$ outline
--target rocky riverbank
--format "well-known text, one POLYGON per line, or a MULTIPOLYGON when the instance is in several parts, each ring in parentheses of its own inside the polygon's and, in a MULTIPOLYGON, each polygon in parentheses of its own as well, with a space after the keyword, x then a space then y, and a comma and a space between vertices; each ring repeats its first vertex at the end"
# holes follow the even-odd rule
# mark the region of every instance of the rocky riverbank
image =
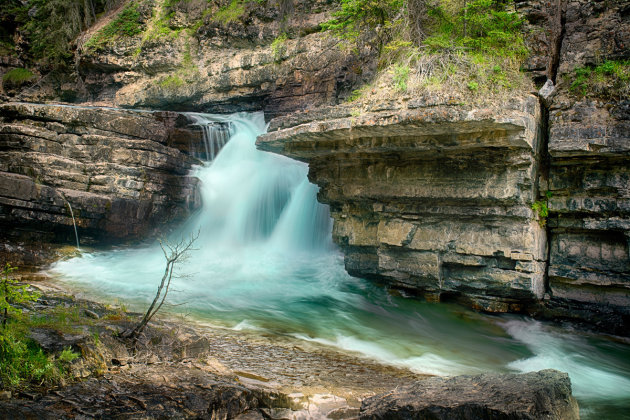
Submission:
MULTIPOLYGON (((43 291, 43 297, 29 310, 43 313, 64 311, 75 315, 68 324, 33 329, 31 335, 48 353, 70 348, 82 355, 70 366, 71 378, 69 383, 50 389, 36 388, 4 394, 0 402, 0 416, 31 418, 182 418, 243 419, 320 418, 339 419, 401 417, 400 403, 392 404, 390 399, 418 398, 404 395, 408 392, 430 392, 438 398, 431 409, 462 418, 524 418, 570 419, 579 417, 567 375, 554 371, 544 371, 537 374, 512 375, 488 374, 481 377, 430 378, 404 370, 341 354, 319 346, 299 346, 293 341, 278 341, 278 337, 250 336, 246 333, 207 327, 189 322, 163 319, 152 323, 136 344, 117 338, 136 316, 122 310, 67 296, 48 282, 35 284, 43 291), (453 393, 446 389, 470 388, 467 398, 459 391, 453 393)), ((425 408, 407 408, 405 412, 420 416, 425 408)))

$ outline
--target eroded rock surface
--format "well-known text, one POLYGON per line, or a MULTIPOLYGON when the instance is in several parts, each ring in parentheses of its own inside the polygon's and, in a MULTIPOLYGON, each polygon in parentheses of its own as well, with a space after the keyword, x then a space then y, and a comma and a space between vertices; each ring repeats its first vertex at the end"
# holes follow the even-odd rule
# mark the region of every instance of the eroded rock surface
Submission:
POLYGON ((455 419, 548 420, 566 420, 579 419, 578 405, 571 394, 571 384, 568 374, 553 370, 544 370, 525 374, 486 374, 475 376, 461 376, 450 378, 432 378, 396 389, 386 394, 377 396, 364 400, 359 417, 361 419, 455 419))
POLYGON ((110 243, 125 240, 136 240, 153 233, 164 224, 185 218, 200 205, 196 179, 186 175, 192 164, 199 162, 188 154, 186 136, 193 140, 200 133, 178 127, 186 124, 178 120, 181 116, 175 113, 147 113, 98 108, 80 108, 9 103, 0 106, 0 221, 5 249, 25 241, 31 243, 53 242, 74 243, 73 216, 82 243, 110 243))

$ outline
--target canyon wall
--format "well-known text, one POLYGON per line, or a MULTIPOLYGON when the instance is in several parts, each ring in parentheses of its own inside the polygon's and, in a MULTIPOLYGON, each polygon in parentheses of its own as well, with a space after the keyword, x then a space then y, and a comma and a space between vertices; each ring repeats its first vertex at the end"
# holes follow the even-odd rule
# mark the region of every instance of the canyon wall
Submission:
POLYGON ((258 145, 260 149, 283 154, 309 163, 311 180, 321 186, 319 200, 330 204, 334 225, 333 238, 343 249, 347 270, 353 275, 381 280, 393 285, 419 291, 435 301, 453 297, 467 300, 473 307, 493 311, 513 311, 542 298, 545 290, 546 232, 535 219, 529 204, 536 199, 541 138, 537 125, 540 111, 537 99, 531 96, 511 102, 510 109, 497 110, 444 105, 414 108, 411 102, 405 110, 398 108, 353 117, 349 107, 343 113, 339 108, 309 116, 315 121, 301 121, 294 116, 275 121, 268 134, 259 138, 258 145))
POLYGON ((101 31, 121 13, 121 9, 114 11, 80 36, 77 43, 73 67, 59 74, 52 72, 34 85, 17 92, 4 92, 12 95, 12 100, 39 102, 51 100, 129 108, 228 113, 263 109, 269 118, 302 109, 334 104, 349 94, 354 87, 369 78, 374 72, 377 52, 368 45, 358 53, 349 48, 342 48, 338 39, 320 31, 319 25, 330 18, 335 5, 323 0, 299 0, 284 2, 243 2, 192 0, 178 2, 157 0, 128 2, 138 14, 136 34, 125 36, 103 36, 101 31), (289 9, 283 10, 281 3, 289 9))
POLYGON ((200 204, 196 178, 187 176, 192 164, 200 162, 189 154, 190 145, 200 141, 201 132, 189 126, 186 118, 174 112, 139 112, 97 108, 8 103, 0 106, 0 223, 2 234, 2 253, 12 256, 6 260, 22 265, 35 263, 47 253, 42 251, 51 243, 75 243, 74 222, 82 244, 104 244, 146 238, 173 221, 186 219, 200 204))

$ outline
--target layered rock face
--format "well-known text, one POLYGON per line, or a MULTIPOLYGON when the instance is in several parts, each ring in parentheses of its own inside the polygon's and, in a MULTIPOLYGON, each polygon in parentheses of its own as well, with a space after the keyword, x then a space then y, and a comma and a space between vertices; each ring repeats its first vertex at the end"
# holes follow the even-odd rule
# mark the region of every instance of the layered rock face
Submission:
POLYGON ((186 129, 187 120, 177 113, 148 113, 96 108, 84 108, 9 103, 0 106, 0 222, 6 250, 24 241, 31 244, 51 242, 74 243, 74 221, 82 243, 108 243, 139 239, 154 232, 166 223, 183 219, 200 204, 196 178, 187 176, 189 169, 197 160, 181 150, 196 140, 200 133, 186 129))
MULTIPOLYGON (((47 79, 34 88, 24 90, 15 98, 25 101, 61 100, 129 108, 160 109, 209 112, 237 112, 263 109, 269 118, 296 110, 337 103, 339 96, 348 95, 355 86, 374 72, 376 51, 368 47, 357 54, 347 48, 340 48, 339 40, 319 31, 319 24, 329 19, 333 5, 326 1, 316 0, 253 2, 241 2, 196 0, 176 2, 165 2, 161 0, 143 0, 126 3, 137 7, 141 32, 131 36, 111 37, 98 43, 99 31, 109 22, 106 18, 78 39, 75 74, 62 81, 47 79), (290 9, 283 10, 283 4, 290 9)), ((108 19, 113 20, 120 14, 121 8, 108 19)))
POLYGON ((526 304, 542 298, 545 290, 546 232, 535 219, 529 204, 537 198, 538 160, 541 136, 537 129, 539 110, 537 98, 527 97, 514 101, 499 113, 496 109, 480 109, 443 105, 415 108, 411 102, 407 109, 375 112, 354 117, 352 108, 335 108, 327 112, 302 114, 275 120, 268 134, 258 138, 259 149, 283 154, 310 163, 309 178, 320 186, 320 201, 330 204, 334 225, 333 236, 344 252, 346 268, 352 275, 383 280, 390 284, 417 291, 437 300, 455 297, 481 309, 493 311, 518 311, 526 304))
POLYGON ((594 70, 583 85, 576 78, 576 69, 592 69, 609 60, 630 60, 630 7, 627 2, 604 3, 580 0, 558 2, 556 14, 562 23, 556 58, 556 68, 552 68, 557 88, 549 104, 548 174, 544 174, 548 181, 544 187, 552 194, 549 204, 550 259, 548 272, 551 300, 548 305, 555 314, 589 319, 615 332, 627 335, 630 327, 630 107, 628 87, 615 87, 613 81, 599 82, 594 70))

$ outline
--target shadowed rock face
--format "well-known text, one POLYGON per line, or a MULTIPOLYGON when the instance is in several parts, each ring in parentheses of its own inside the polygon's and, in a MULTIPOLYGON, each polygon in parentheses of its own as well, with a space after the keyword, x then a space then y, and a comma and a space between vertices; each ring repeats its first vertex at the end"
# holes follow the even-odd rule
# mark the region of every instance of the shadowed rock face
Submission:
POLYGON ((630 60, 630 6, 624 1, 606 3, 580 0, 565 2, 561 12, 562 34, 557 53, 557 88, 548 110, 549 138, 548 142, 549 164, 548 182, 540 187, 551 191, 549 227, 550 242, 549 289, 551 299, 548 305, 554 315, 588 319, 602 327, 620 334, 628 335, 630 330, 630 105, 627 95, 618 96, 612 92, 583 96, 570 88, 576 68, 599 65, 607 60, 630 60))
POLYGON ((184 150, 200 133, 185 129, 185 119, 176 113, 145 113, 97 108, 79 108, 22 104, 5 104, 0 107, 0 222, 4 236, 12 236, 11 242, 57 242, 74 243, 72 210, 82 244, 113 243, 128 240, 137 240, 153 233, 167 223, 185 218, 200 204, 196 179, 187 176, 189 169, 197 160, 171 145, 178 145, 184 150), (190 142, 183 141, 187 131, 190 142))
POLYGON ((276 120, 267 134, 258 138, 258 148, 310 162, 309 178, 320 186, 320 201, 330 204, 334 221, 333 238, 345 253, 346 269, 353 275, 384 280, 389 284, 418 291, 433 299, 456 297, 475 307, 491 311, 519 311, 528 303, 542 298, 545 288, 544 281, 546 234, 529 207, 537 195, 537 174, 540 139, 537 127, 539 109, 535 97, 527 97, 514 102, 505 109, 474 109, 447 105, 370 113, 355 117, 345 115, 338 107, 330 111, 331 118, 326 120, 324 114, 315 115, 315 121, 294 116, 276 120))
POLYGON ((491 419, 509 420, 560 419, 564 420, 579 419, 579 415, 577 403, 571 394, 571 384, 568 374, 553 370, 544 370, 525 374, 487 374, 475 376, 459 376, 451 378, 432 378, 396 389, 388 393, 363 400, 359 419, 491 419))

